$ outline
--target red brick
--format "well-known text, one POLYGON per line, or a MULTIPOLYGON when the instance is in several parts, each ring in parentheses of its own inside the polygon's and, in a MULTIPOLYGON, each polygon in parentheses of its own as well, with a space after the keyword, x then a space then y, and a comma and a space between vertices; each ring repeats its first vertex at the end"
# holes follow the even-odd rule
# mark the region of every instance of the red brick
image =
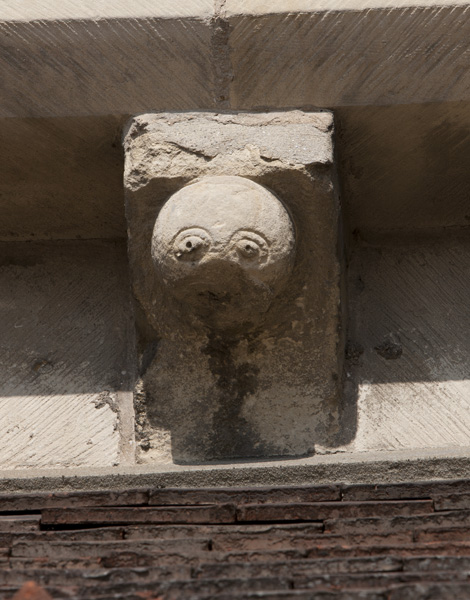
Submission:
POLYGON ((214 563, 201 564, 194 572, 196 578, 243 578, 266 577, 302 577, 319 574, 336 573, 383 572, 402 570, 403 562, 401 558, 385 557, 336 559, 300 560, 294 560, 289 562, 220 564, 214 563))
POLYGON ((0 516, 0 532, 4 533, 11 532, 31 532, 39 530, 40 519, 40 515, 23 515, 13 516, 9 515, 7 516, 0 516))
POLYGON ((308 532, 309 525, 305 526, 305 530, 281 530, 275 525, 272 530, 265 533, 260 533, 237 535, 228 533, 212 535, 212 545, 214 550, 223 551, 246 550, 259 550, 264 549, 268 550, 281 549, 305 549, 314 547, 327 549, 333 546, 378 545, 405 544, 413 542, 413 535, 408 532, 379 535, 355 534, 348 535, 313 533, 308 532))
POLYGON ((26 558, 22 557, 18 558, 13 557, 9 559, 9 564, 12 569, 31 570, 55 569, 62 570, 72 569, 77 570, 81 569, 92 570, 101 568, 101 558, 97 557, 93 558, 65 559, 56 559, 50 556, 42 556, 44 557, 30 558, 26 558))
POLYGON ((89 491, 42 493, 30 494, 0 494, 0 512, 15 511, 38 511, 44 508, 67 508, 93 506, 120 506, 143 505, 148 503, 149 493, 147 489, 137 489, 118 491, 114 490, 100 491, 89 491))
POLYGON ((305 549, 306 558, 351 557, 384 556, 393 556, 397 557, 449 555, 464 556, 470 556, 470 543, 466 542, 430 542, 432 543, 408 544, 398 544, 394 545, 384 544, 339 545, 330 545, 332 546, 320 545, 305 549))
MULTIPOLYGON (((217 595, 217 600, 260 600, 261 598, 264 600, 358 600, 358 593, 345 591, 336 592, 333 597, 331 591, 319 589, 315 591, 314 596, 312 595, 312 591, 301 590, 279 591, 270 591, 261 593, 253 592, 244 593, 241 597, 238 593, 225 593, 217 595)), ((359 597, 362 600, 387 600, 386 594, 376 591, 364 590, 359 597)), ((200 600, 213 600, 207 597, 200 597, 200 600)))
MULTIPOLYGON (((7 545, 11 546, 15 542, 26 542, 33 544, 38 542, 57 541, 105 541, 120 540, 124 538, 125 527, 109 526, 111 527, 101 527, 85 529, 57 530, 47 530, 23 533, 12 533, 4 540, 8 541, 7 545)), ((0 533, 0 541, 3 539, 0 533)))
POLYGON ((160 554, 178 553, 183 556, 208 550, 209 546, 209 540, 202 538, 192 538, 192 539, 137 541, 128 541, 124 540, 105 542, 96 541, 86 542, 39 542, 32 544, 25 542, 15 542, 12 547, 11 552, 12 557, 38 558, 51 556, 54 560, 63 559, 104 557, 125 552, 138 552, 160 554))
POLYGON ((444 496, 438 495, 439 494, 434 495, 434 500, 435 510, 438 511, 456 510, 463 509, 470 509, 470 493, 468 494, 452 494, 444 496))
POLYGON ((320 523, 299 524, 295 523, 287 524, 223 524, 211 525, 207 524, 195 525, 170 525, 128 526, 123 528, 124 539, 174 539, 183 537, 190 538, 196 536, 210 537, 214 543, 220 539, 229 540, 233 539, 243 544, 245 540, 262 540, 266 541, 287 540, 298 535, 305 537, 322 536, 324 526, 320 523))
POLYGON ((326 519, 377 516, 414 515, 429 513, 433 511, 432 501, 416 501, 372 502, 341 502, 319 503, 281 504, 245 505, 237 509, 237 521, 265 521, 317 521, 326 519))
POLYGON ((406 499, 431 499, 437 494, 442 495, 446 495, 454 493, 470 493, 470 480, 460 480, 417 482, 411 482, 392 484, 360 484, 346 485, 342 486, 342 499, 349 501, 385 500, 406 499))
POLYGON ((430 571, 428 572, 386 572, 353 574, 349 573, 312 575, 304 577, 296 577, 294 583, 294 587, 300 589, 306 589, 310 588, 314 589, 318 587, 329 588, 336 591, 344 588, 348 590, 359 590, 363 588, 371 589, 376 588, 387 588, 406 583, 414 583, 422 581, 424 579, 428 582, 443 582, 468 581, 470 578, 470 572, 452 571, 430 571))
POLYGON ((231 505, 219 505, 215 506, 176 507, 152 508, 147 507, 137 508, 115 508, 111 510, 107 508, 46 509, 42 511, 41 525, 87 525, 96 524, 100 525, 107 524, 136 524, 169 523, 175 524, 194 523, 230 523, 235 521, 235 507, 231 505))
POLYGON ((412 557, 403 560, 403 571, 420 572, 424 572, 453 571, 457 571, 461 572, 466 571, 470 571, 470 556, 429 556, 425 557, 412 557))
POLYGON ((449 528, 432 528, 415 532, 415 542, 449 541, 470 541, 470 527, 460 527, 456 526, 449 528))
POLYGON ((377 517, 349 519, 339 519, 325 520, 325 532, 342 534, 349 533, 380 533, 406 531, 425 530, 431 527, 440 527, 447 528, 453 526, 470 526, 470 511, 450 511, 417 516, 377 517))
POLYGON ((244 488, 235 488, 177 489, 179 488, 151 490, 149 504, 154 505, 193 505, 223 503, 246 504, 261 504, 269 502, 309 502, 332 501, 340 500, 341 489, 339 485, 323 485, 321 486, 288 486, 244 488))
POLYGON ((427 600, 453 600, 466 599, 470 597, 470 583, 431 583, 424 581, 419 583, 393 587, 387 594, 387 600, 415 600, 418 598, 424 598, 427 600))

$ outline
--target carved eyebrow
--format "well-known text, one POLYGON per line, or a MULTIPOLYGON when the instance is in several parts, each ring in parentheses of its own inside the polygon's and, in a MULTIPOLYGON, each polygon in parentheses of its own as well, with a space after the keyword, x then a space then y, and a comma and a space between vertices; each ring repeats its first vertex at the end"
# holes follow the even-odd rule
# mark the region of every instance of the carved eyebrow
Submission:
POLYGON ((245 236, 249 238, 252 237, 253 241, 260 242, 265 245, 269 248, 271 246, 271 242, 265 237, 265 235, 259 232, 252 229, 247 229, 243 228, 234 232, 229 240, 232 241, 235 236, 240 237, 245 236))
POLYGON ((205 228, 197 226, 192 226, 190 227, 186 227, 178 231, 173 237, 170 242, 170 244, 174 244, 177 239, 185 234, 190 235, 200 235, 201 233, 211 241, 213 241, 213 237, 205 228))

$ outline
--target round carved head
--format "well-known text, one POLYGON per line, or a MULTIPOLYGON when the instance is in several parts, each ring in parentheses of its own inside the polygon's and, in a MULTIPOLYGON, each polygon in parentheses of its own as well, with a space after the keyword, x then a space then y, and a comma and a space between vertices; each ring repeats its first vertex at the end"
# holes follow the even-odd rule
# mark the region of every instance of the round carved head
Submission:
POLYGON ((171 294, 184 304, 185 310, 201 319, 210 327, 224 329, 245 324, 256 324, 261 314, 267 311, 274 296, 281 291, 289 277, 293 263, 295 240, 293 224, 284 206, 271 191, 247 179, 235 176, 216 176, 205 178, 181 189, 168 200, 161 210, 155 224, 152 240, 152 256, 156 269, 171 294))

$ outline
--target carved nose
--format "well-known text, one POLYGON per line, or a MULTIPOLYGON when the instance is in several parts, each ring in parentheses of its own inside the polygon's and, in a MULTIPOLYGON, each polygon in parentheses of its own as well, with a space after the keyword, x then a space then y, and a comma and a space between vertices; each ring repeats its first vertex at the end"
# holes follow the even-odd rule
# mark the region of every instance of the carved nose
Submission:
POLYGON ((189 286, 196 288, 206 288, 214 291, 218 290, 222 291, 235 285, 240 285, 240 281, 247 279, 242 266, 230 260, 227 256, 222 253, 213 253, 205 258, 204 262, 195 265, 194 274, 190 279, 189 286))

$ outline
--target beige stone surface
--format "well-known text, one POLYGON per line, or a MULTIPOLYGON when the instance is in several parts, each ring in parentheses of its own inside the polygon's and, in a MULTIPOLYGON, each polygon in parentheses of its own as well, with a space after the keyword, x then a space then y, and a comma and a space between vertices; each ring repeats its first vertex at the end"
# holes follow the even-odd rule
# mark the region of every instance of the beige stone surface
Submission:
POLYGON ((467 57, 470 47, 470 23, 467 17, 467 4, 451 3, 394 3, 385 7, 348 3, 327 4, 287 2, 279 13, 279 3, 245 2, 246 12, 234 1, 227 3, 231 68, 234 76, 230 84, 230 99, 232 109, 251 109, 255 107, 317 107, 332 108, 340 106, 402 104, 470 100, 470 74, 467 68, 467 57))
POLYGON ((222 331, 238 327, 256 326, 270 307, 275 297, 281 293, 289 281, 295 258, 295 239, 294 226, 286 209, 278 198, 268 189, 246 178, 235 176, 204 177, 182 188, 168 200, 158 214, 152 236, 152 257, 157 274, 161 279, 164 289, 175 299, 174 310, 181 308, 181 318, 190 320, 195 327, 206 326, 222 331))
POLYGON ((64 119, 4 119, 1 123, 1 136, 4 143, 0 146, 0 241, 17 240, 100 238, 126 238, 126 227, 123 206, 122 176, 123 162, 120 146, 120 134, 124 119, 115 117, 64 119))
POLYGON ((268 2, 264 0, 193 0, 183 3, 143 0, 132 3, 88 0, 82 2, 39 0, 33 2, 4 0, 0 5, 0 44, 2 60, 3 92, 0 102, 0 117, 52 117, 118 114, 127 115, 153 110, 302 108, 468 101, 470 86, 466 57, 469 51, 470 27, 466 14, 468 3, 461 0, 432 2, 423 0, 358 0, 343 2, 332 0, 297 0, 268 2))
POLYGON ((357 236, 367 239, 369 235, 405 233, 410 237, 424 236, 429 231, 445 230, 450 233, 470 224, 470 171, 467 166, 470 162, 470 106, 467 102, 419 105, 370 107, 343 107, 334 112, 340 132, 337 142, 344 201, 350 229, 357 236))
POLYGON ((227 16, 248 14, 253 15, 261 15, 283 13, 309 13, 319 11, 353 11, 365 9, 376 9, 380 8, 399 9, 413 6, 422 8, 427 7, 459 6, 468 4, 468 0, 224 0, 224 14, 227 16))
MULTIPOLYGON (((142 380, 136 389, 138 431, 144 451, 140 456, 141 461, 161 460, 171 452, 173 460, 182 462, 239 457, 290 456, 312 453, 316 444, 331 441, 337 433, 339 387, 342 368, 340 285, 340 260, 338 249, 339 206, 334 183, 331 115, 327 112, 307 114, 295 111, 291 113, 244 115, 191 114, 141 115, 132 120, 123 142, 126 153, 125 178, 130 258, 133 286, 138 306, 142 380), (295 226, 296 260, 284 292, 275 297, 268 311, 247 323, 204 323, 201 330, 185 320, 184 307, 179 308, 154 269, 151 254, 151 240, 155 221, 167 198, 195 179, 217 176, 243 176, 272 190, 286 207, 295 226)), ((222 310, 227 299, 215 296, 212 311, 222 310)), ((200 219, 196 209, 191 213, 194 228, 206 226, 200 219)), ((220 216, 221 227, 227 222, 220 216)))
POLYGON ((349 424, 355 431, 354 440, 346 450, 364 451, 465 447, 470 447, 470 387, 468 285, 470 278, 470 245, 466 235, 458 239, 443 235, 423 242, 392 240, 358 248, 353 252, 350 271, 350 321, 345 402, 349 403, 349 424))
POLYGON ((142 18, 149 17, 167 18, 182 17, 201 17, 210 16, 213 11, 213 0, 186 0, 182 2, 176 2, 172 0, 135 0, 131 3, 123 0, 81 0, 77 2, 73 0, 62 0, 58 2, 54 0, 0 0, 0 20, 9 21, 18 21, 78 19, 142 18))
POLYGON ((132 341, 126 280, 127 276, 125 249, 122 244, 95 241, 91 242, 17 243, 0 243, 0 466, 4 469, 35 467, 60 468, 125 464, 130 458, 129 448, 133 447, 133 417, 130 413, 129 382, 131 370, 128 354, 132 341))
POLYGON ((85 19, 80 18, 51 21, 36 20, 10 21, 0 21, 0 36, 2 87, 3 91, 0 103, 0 117, 55 117, 105 115, 127 115, 142 111, 167 109, 182 110, 212 107, 216 91, 212 63, 212 32, 205 17, 160 18, 156 15, 143 18, 85 19))
POLYGON ((288 485, 305 485, 363 483, 375 484, 420 481, 467 479, 470 465, 467 449, 454 449, 407 450, 360 453, 341 453, 286 460, 246 461, 200 465, 155 464, 97 468, 59 469, 0 470, 0 489, 2 493, 16 492, 98 490, 148 488, 229 487, 288 485))

